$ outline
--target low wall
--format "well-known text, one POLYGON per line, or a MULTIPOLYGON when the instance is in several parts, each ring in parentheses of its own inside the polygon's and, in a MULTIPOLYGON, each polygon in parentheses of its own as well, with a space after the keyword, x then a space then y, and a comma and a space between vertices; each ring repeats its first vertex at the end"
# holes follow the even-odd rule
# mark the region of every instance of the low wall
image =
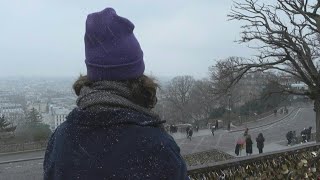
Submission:
POLYGON ((317 179, 320 174, 320 144, 315 144, 311 145, 307 145, 293 148, 288 150, 266 153, 259 155, 255 155, 247 157, 234 159, 223 162, 219 162, 193 167, 189 167, 188 174, 191 180, 196 179, 204 179, 208 180, 223 179, 259 179, 263 180, 276 179, 306 179, 304 178, 313 179, 317 179))
POLYGON ((41 149, 45 149, 47 145, 47 141, 41 141, 39 142, 34 142, 26 143, 14 144, 0 145, 0 153, 9 153, 25 151, 36 150, 41 149))
POLYGON ((188 167, 202 165, 202 164, 206 164, 214 162, 225 161, 231 159, 235 158, 234 157, 228 154, 218 150, 214 149, 215 150, 205 151, 201 152, 192 154, 184 155, 183 157, 188 167))

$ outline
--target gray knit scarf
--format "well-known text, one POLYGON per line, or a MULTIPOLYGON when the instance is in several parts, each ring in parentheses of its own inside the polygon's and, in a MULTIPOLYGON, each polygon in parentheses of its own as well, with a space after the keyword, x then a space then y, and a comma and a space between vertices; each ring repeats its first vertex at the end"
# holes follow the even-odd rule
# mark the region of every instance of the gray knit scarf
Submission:
POLYGON ((96 111, 100 111, 114 109, 119 109, 123 108, 125 109, 129 109, 143 113, 156 119, 156 120, 160 120, 158 115, 146 108, 138 105, 132 102, 133 97, 131 92, 127 84, 123 82, 107 81, 99 81, 94 83, 89 87, 85 86, 81 89, 80 94, 77 100, 77 106, 82 109, 84 109, 96 111))

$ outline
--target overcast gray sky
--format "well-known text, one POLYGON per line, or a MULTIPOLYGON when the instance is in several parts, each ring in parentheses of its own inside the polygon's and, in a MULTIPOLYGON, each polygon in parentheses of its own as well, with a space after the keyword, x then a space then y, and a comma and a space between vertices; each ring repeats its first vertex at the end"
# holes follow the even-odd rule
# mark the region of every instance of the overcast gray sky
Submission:
POLYGON ((207 77, 208 67, 213 64, 215 59, 224 58, 231 56, 250 56, 254 53, 244 45, 240 45, 232 41, 239 39, 240 26, 239 22, 226 20, 232 4, 232 0, 203 0, 199 1, 191 0, 105 0, 67 0, 0 0, 0 10, 1 23, 0 33, 1 39, 0 44, 1 56, 0 77, 11 76, 76 76, 81 73, 85 74, 86 70, 84 62, 84 44, 83 39, 87 14, 101 10, 107 7, 113 7, 118 14, 131 20, 136 26, 134 31, 144 51, 146 67, 146 73, 158 76, 192 75, 198 78, 207 77))

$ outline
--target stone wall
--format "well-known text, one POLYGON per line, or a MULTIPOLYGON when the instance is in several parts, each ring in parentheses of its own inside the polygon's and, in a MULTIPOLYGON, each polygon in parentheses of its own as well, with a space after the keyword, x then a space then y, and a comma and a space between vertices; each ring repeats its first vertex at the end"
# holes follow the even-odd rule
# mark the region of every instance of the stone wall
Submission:
POLYGON ((18 152, 34 150, 40 150, 45 149, 47 145, 47 141, 41 141, 39 142, 32 142, 28 143, 14 144, 0 145, 0 153, 7 153, 18 152))

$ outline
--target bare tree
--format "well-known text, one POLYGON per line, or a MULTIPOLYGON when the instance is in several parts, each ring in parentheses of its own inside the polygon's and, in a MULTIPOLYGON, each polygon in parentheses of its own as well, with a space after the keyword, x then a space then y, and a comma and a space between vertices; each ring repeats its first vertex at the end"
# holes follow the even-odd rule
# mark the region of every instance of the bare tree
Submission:
POLYGON ((285 73, 306 84, 308 87, 308 91, 296 91, 292 89, 284 89, 282 93, 289 93, 299 95, 305 95, 310 97, 314 102, 314 108, 316 112, 316 130, 317 128, 316 139, 318 143, 320 140, 320 74, 317 64, 319 61, 319 49, 320 15, 317 13, 320 6, 320 1, 296 0, 281 0, 269 1, 270 4, 260 3, 262 1, 256 0, 243 0, 243 2, 235 2, 232 10, 229 16, 231 20, 239 20, 245 23, 242 27, 241 38, 240 43, 259 44, 256 46, 249 46, 258 50, 259 54, 253 59, 247 59, 233 60, 234 70, 237 75, 232 79, 232 84, 237 83, 245 73, 256 71, 277 70, 285 73))
MULTIPOLYGON (((230 57, 228 58, 223 60, 219 60, 215 65, 210 67, 209 70, 211 76, 210 77, 213 87, 213 93, 221 106, 226 107, 228 106, 228 95, 232 95, 231 96, 235 94, 234 90, 236 85, 232 85, 233 79, 238 75, 234 74, 237 72, 234 69, 234 61, 240 61, 241 57, 230 57)), ((233 98, 235 97, 234 95, 233 98)))
POLYGON ((188 108, 188 112, 190 112, 193 120, 197 121, 209 118, 210 114, 217 104, 216 100, 215 102, 215 97, 213 93, 213 88, 212 83, 208 80, 203 79, 205 80, 200 80, 196 81, 191 91, 190 96, 190 102, 188 108))
POLYGON ((170 81, 168 86, 165 91, 165 99, 169 102, 170 102, 171 107, 175 109, 175 110, 179 116, 179 121, 181 121, 185 122, 191 120, 191 116, 190 112, 187 111, 190 101, 190 94, 195 82, 194 78, 191 76, 177 76, 170 81))

